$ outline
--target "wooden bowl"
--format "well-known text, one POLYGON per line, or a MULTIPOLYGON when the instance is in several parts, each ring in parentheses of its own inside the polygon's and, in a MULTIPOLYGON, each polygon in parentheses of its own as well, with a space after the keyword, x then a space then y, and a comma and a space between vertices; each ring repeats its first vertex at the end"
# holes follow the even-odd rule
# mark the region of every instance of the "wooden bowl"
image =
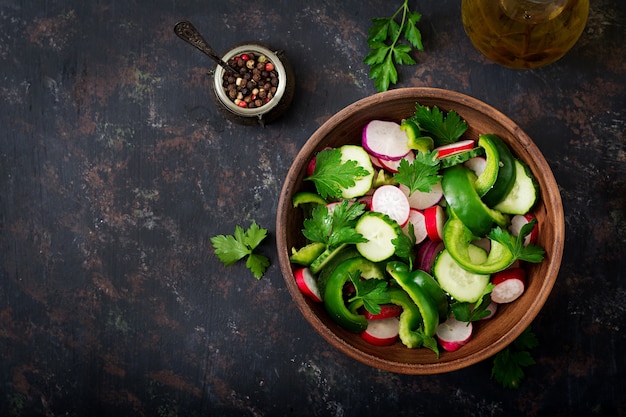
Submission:
POLYGON ((558 275, 564 244, 564 218, 561 197, 552 171, 538 148, 519 126, 497 110, 474 98, 452 91, 430 88, 405 88, 376 94, 349 105, 325 122, 309 139, 298 154, 286 177, 278 203, 276 226, 276 237, 280 267, 287 287, 295 303, 306 319, 325 340, 345 354, 363 363, 379 369, 406 374, 434 374, 457 370, 491 357, 512 342, 530 325, 546 301, 558 275), (408 349, 400 342, 388 347, 376 347, 366 342, 358 335, 344 330, 334 323, 327 314, 322 303, 315 303, 304 297, 297 286, 289 258, 292 247, 300 248, 305 242, 301 232, 303 219, 301 208, 294 209, 291 200, 294 193, 312 185, 303 183, 307 164, 314 155, 325 147, 337 147, 348 143, 360 144, 363 125, 373 119, 385 119, 399 121, 414 114, 416 103, 438 107, 443 110, 455 110, 469 125, 467 136, 474 138, 483 133, 496 133, 508 144, 515 155, 528 164, 537 180, 541 191, 541 196, 533 211, 538 220, 539 228, 538 244, 546 250, 544 261, 539 264, 528 264, 527 288, 523 295, 513 303, 500 305, 497 314, 492 319, 474 323, 474 336, 470 342, 455 352, 442 351, 439 358, 429 349, 408 349))

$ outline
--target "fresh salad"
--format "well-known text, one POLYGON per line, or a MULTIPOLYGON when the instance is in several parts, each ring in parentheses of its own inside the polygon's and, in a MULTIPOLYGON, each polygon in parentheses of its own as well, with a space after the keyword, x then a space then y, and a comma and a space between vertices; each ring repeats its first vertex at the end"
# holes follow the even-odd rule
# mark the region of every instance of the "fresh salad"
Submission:
POLYGON ((305 181, 312 183, 311 191, 300 191, 293 196, 293 205, 304 210, 303 234, 307 244, 293 249, 290 257, 297 285, 308 298, 323 304, 330 317, 344 329, 357 333, 374 345, 385 346, 400 342, 408 348, 427 348, 439 355, 439 348, 449 351, 457 350, 472 338, 473 322, 493 317, 499 304, 513 302, 523 294, 526 283, 525 262, 537 263, 543 260, 544 250, 536 244, 538 224, 531 211, 539 197, 538 185, 529 169, 498 136, 486 132, 475 139, 466 137, 467 123, 453 110, 446 112, 417 103, 414 115, 401 121, 372 120, 363 128, 361 144, 322 149, 308 164, 305 181))

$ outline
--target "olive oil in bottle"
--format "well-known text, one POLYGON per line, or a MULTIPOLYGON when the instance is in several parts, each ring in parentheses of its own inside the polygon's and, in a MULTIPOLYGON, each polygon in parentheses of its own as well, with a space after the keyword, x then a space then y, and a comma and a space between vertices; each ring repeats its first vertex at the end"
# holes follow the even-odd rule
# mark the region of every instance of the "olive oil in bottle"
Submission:
POLYGON ((589 0, 462 0, 462 19, 467 34, 475 47, 489 59, 504 66, 514 68, 535 68, 552 63, 560 58, 573 47, 582 33, 586 24, 589 8, 589 0))

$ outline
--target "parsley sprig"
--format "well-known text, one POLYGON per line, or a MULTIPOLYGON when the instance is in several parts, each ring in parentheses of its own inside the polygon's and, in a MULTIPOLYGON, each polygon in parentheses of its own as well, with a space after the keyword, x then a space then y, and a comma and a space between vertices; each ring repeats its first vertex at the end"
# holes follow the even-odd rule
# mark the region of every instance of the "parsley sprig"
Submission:
POLYGON ((513 254, 515 259, 517 259, 533 263, 540 263, 544 258, 545 250, 540 246, 533 244, 524 245, 524 239, 532 230, 537 221, 533 219, 522 227, 517 237, 514 237, 505 230, 499 227, 494 228, 488 235, 489 238, 506 246, 513 254))
POLYGON ((397 84, 398 76, 396 65, 410 65, 417 64, 410 54, 413 48, 423 52, 422 36, 416 24, 421 20, 421 14, 410 10, 408 0, 404 0, 402 4, 391 17, 376 18, 372 19, 372 25, 369 29, 367 41, 370 50, 363 62, 370 66, 370 78, 375 80, 375 86, 379 92, 388 90, 390 84, 397 84))
POLYGON ((539 344, 538 340, 536 336, 529 327, 510 345, 495 355, 492 370, 492 377, 503 386, 507 388, 518 388, 524 376, 524 368, 534 364, 535 362, 529 351, 531 349, 535 347, 539 344))
POLYGON ((356 271, 358 272, 348 275, 353 284, 356 292, 354 296, 349 299, 348 302, 352 303, 358 300, 362 301, 365 309, 372 314, 379 314, 381 310, 380 304, 385 304, 390 302, 390 298, 387 292, 387 281, 375 279, 361 279, 361 271, 356 271))
POLYGON ((434 152, 417 152, 415 160, 410 162, 405 159, 401 160, 397 172, 394 176, 397 182, 408 187, 410 195, 417 191, 427 192, 431 191, 433 185, 437 184, 442 177, 438 175, 439 169, 439 162, 434 152))
POLYGON ((265 238, 268 231, 260 227, 254 221, 245 232, 241 226, 237 225, 233 235, 218 235, 211 238, 211 242, 214 248, 215 253, 225 266, 229 266, 246 257, 246 266, 253 274, 257 279, 261 279, 270 263, 267 257, 253 252, 265 238))
POLYGON ((345 200, 335 206, 331 213, 325 205, 318 205, 312 210, 311 217, 304 220, 303 224, 304 228, 302 231, 304 236, 311 241, 324 243, 328 249, 332 249, 344 244, 354 244, 367 241, 355 228, 356 220, 364 213, 365 205, 358 203, 353 203, 345 200))
POLYGON ((435 147, 453 143, 457 141, 467 131, 468 127, 466 121, 461 118, 453 109, 444 114, 437 106, 431 107, 417 104, 415 114, 409 119, 417 123, 421 130, 425 131, 431 134, 434 141, 435 147))
POLYGON ((327 199, 328 197, 335 198, 341 197, 342 190, 349 188, 355 185, 357 179, 361 178, 369 174, 367 170, 359 165, 355 160, 341 161, 341 151, 337 149, 324 149, 316 155, 315 169, 313 174, 305 179, 314 183, 318 192, 322 198, 327 199))

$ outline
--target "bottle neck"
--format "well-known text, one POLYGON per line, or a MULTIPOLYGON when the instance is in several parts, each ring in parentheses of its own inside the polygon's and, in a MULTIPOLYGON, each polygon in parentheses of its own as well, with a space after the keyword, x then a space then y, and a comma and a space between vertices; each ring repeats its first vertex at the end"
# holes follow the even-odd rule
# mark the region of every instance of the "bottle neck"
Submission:
POLYGON ((553 19, 561 13, 567 4, 569 0, 500 0, 501 5, 503 10, 506 15, 513 19, 531 24, 535 24, 553 19))

